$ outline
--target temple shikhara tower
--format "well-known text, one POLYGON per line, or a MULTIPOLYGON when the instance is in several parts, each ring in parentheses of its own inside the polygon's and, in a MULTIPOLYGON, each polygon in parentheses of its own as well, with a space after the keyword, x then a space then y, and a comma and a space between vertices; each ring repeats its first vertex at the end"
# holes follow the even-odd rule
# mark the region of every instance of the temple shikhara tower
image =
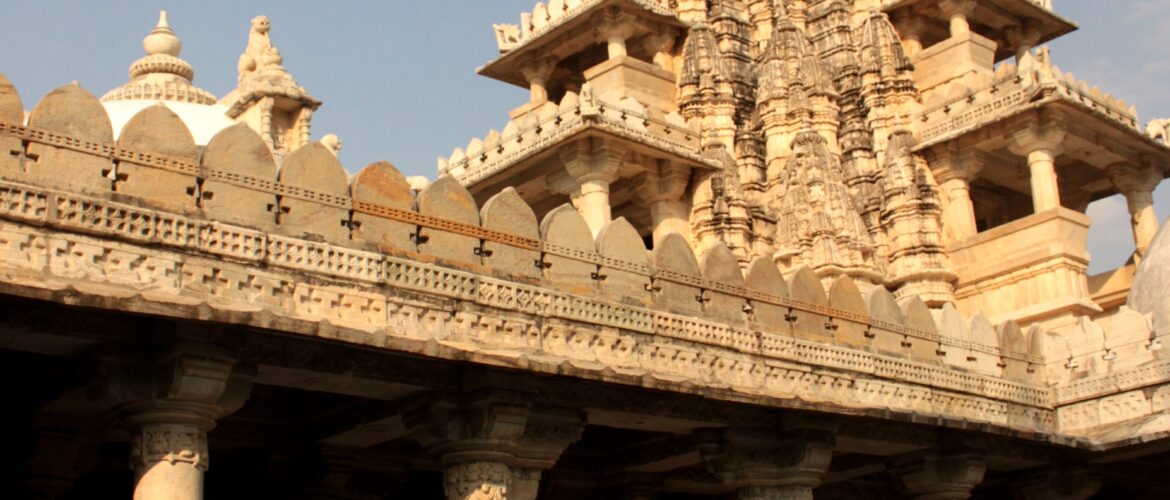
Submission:
POLYGON ((1170 119, 1140 122, 1133 106, 1055 66, 1046 43, 1077 29, 1049 0, 550 0, 519 16, 519 23, 484 24, 483 42, 494 33, 499 55, 478 72, 529 92, 500 123, 439 160, 436 178, 406 177, 389 162, 342 166, 337 135, 315 136, 309 125, 323 105, 285 70, 278 24, 263 16, 241 20, 236 87, 220 98, 200 88, 165 12, 144 40, 145 55, 131 63, 128 82, 98 97, 76 84, 63 85, 33 104, 0 73, 0 365, 8 383, 0 434, 0 497, 45 499, 392 498, 465 500, 604 499, 1166 498, 1170 453, 1170 362, 1161 339, 1170 335, 1170 230, 1160 230, 1151 194, 1170 171, 1170 119), (1128 207, 1135 251, 1124 267, 1090 275, 1087 205, 1117 194, 1128 207))

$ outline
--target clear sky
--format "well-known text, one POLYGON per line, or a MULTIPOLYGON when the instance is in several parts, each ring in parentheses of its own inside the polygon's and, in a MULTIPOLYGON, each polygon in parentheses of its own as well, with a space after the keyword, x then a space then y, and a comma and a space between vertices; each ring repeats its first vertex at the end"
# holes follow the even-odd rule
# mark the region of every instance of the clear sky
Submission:
MULTIPOLYGON (((527 91, 475 75, 474 69, 498 55, 491 23, 518 22, 519 13, 530 9, 536 0, 381 0, 184 1, 0 0, 6 21, 0 35, 5 58, 0 70, 16 85, 28 110, 51 89, 75 80, 98 96, 128 80, 128 65, 143 55, 141 40, 155 24, 160 9, 169 11, 170 24, 184 43, 181 56, 196 68, 195 84, 220 97, 236 85, 236 61, 246 44, 250 18, 263 13, 272 20, 271 41, 281 50, 287 70, 324 105, 314 116, 314 138, 337 132, 344 144, 340 158, 351 173, 380 158, 389 160, 408 175, 436 176, 436 158, 507 123, 507 111, 527 100, 527 91)), ((1051 44, 1054 60, 1064 69, 1138 106, 1142 120, 1170 115, 1170 0, 1055 0, 1056 11, 1081 25, 1081 30, 1051 44)), ((1089 211, 1095 222, 1090 239, 1094 272, 1118 267, 1133 249, 1124 200, 1113 198, 1095 203, 1089 211)), ((1160 219, 1170 216, 1170 183, 1164 183, 1155 197, 1160 219)))

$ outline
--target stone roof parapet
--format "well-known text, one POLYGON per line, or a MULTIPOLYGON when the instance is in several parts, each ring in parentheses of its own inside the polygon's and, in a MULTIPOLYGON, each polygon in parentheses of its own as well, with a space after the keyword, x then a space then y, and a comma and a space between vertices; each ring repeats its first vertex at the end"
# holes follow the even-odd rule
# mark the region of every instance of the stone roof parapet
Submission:
MULTIPOLYGON (((537 2, 532 11, 520 14, 520 24, 493 24, 500 53, 504 54, 522 46, 530 40, 554 29, 584 12, 591 11, 594 7, 613 0, 551 0, 548 4, 537 2)), ((622 0, 662 16, 674 16, 673 11, 666 0, 622 0)))
POLYGON ((451 175, 465 185, 471 185, 506 169, 525 157, 547 149, 548 145, 589 129, 601 130, 622 137, 643 142, 651 146, 700 164, 707 164, 702 155, 699 133, 676 112, 665 113, 645 106, 632 97, 616 98, 606 94, 593 99, 591 92, 584 91, 584 98, 573 92, 566 93, 559 104, 550 102, 522 116, 508 122, 500 133, 493 131, 483 138, 473 138, 465 148, 456 148, 449 157, 439 159, 439 173, 451 175))

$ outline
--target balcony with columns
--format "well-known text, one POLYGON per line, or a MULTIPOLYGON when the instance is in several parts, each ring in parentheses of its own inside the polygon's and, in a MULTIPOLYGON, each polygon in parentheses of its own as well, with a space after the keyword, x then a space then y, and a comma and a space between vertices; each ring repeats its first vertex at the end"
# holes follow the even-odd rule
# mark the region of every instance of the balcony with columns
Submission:
POLYGON ((521 16, 521 25, 496 25, 501 56, 478 70, 482 75, 529 89, 530 100, 510 112, 511 119, 501 132, 492 131, 439 161, 440 174, 449 174, 465 185, 480 202, 511 185, 536 210, 538 218, 568 200, 583 216, 594 234, 615 217, 626 217, 649 242, 673 230, 689 236, 689 205, 684 198, 693 171, 723 167, 704 158, 697 129, 679 116, 676 95, 676 57, 685 25, 664 2, 632 0, 551 2, 521 16))
POLYGON ((943 196, 945 232, 960 281, 956 294, 960 309, 984 310, 998 321, 1011 319, 1024 323, 1038 322, 1055 330, 1070 326, 1077 317, 1110 315, 1121 306, 1132 282, 1133 269, 1159 227, 1150 198, 1158 183, 1170 173, 1170 150, 1141 133, 1121 102, 1061 76, 1047 90, 1041 82, 1030 91, 1016 80, 994 90, 1000 93, 975 93, 949 111, 927 108, 922 117, 928 124, 920 150, 927 155, 943 196), (1087 239, 1091 220, 1085 213, 1090 202, 1121 193, 1128 202, 1136 251, 1132 262, 1120 270, 1093 277, 1088 276, 1089 258, 1087 239), (1017 91, 1030 92, 1017 101, 997 101, 1017 91), (988 262, 986 255, 1007 255, 1011 257, 988 262))

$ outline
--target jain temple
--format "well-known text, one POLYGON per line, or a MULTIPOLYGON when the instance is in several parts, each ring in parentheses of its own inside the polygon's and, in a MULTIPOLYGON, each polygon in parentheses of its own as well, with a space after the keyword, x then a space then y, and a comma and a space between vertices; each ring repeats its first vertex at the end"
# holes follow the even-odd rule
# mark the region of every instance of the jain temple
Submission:
POLYGON ((342 167, 337 136, 314 136, 312 116, 324 104, 284 69, 279 24, 239 17, 238 84, 223 97, 198 88, 164 12, 122 86, 111 90, 65 85, 44 96, 26 95, 0 74, 0 369, 5 378, 0 445, 0 497, 18 499, 170 499, 674 500, 1166 498, 1170 493, 1170 338, 1170 230, 1160 231, 1151 193, 1170 172, 1170 120, 1140 121, 1134 107, 1055 66, 1044 43, 1077 29, 1046 0, 550 0, 481 33, 500 50, 478 73, 531 91, 500 123, 441 158, 433 178, 406 177, 388 162, 342 167), (1127 201, 1136 251, 1126 266, 1091 276, 1086 246, 1089 203, 1117 194, 1127 201))

